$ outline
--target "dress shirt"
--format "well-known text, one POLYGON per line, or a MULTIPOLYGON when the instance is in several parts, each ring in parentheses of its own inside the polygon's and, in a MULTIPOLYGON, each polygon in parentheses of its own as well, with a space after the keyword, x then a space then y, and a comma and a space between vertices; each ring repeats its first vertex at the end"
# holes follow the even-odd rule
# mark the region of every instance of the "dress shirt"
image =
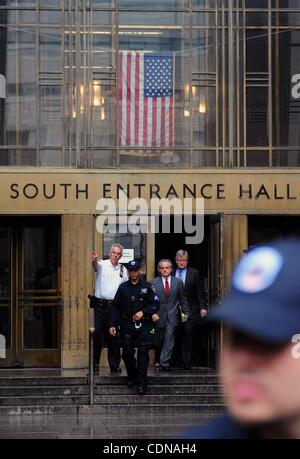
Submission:
POLYGON ((187 272, 187 268, 182 269, 178 268, 177 267, 175 276, 183 281, 184 285, 185 284, 187 272))
POLYGON ((95 292, 95 296, 99 298, 109 300, 113 300, 118 289, 120 285, 124 282, 128 280, 127 270, 123 266, 123 277, 120 276, 121 268, 120 264, 113 266, 110 260, 106 260, 98 261, 98 267, 96 285, 95 292))

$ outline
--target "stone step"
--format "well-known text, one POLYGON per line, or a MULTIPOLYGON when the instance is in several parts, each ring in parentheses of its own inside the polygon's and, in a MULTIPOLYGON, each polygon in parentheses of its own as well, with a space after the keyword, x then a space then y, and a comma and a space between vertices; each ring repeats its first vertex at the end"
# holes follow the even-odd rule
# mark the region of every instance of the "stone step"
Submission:
POLYGON ((134 404, 91 405, 51 405, 7 406, 0 406, 0 416, 34 416, 57 415, 88 416, 92 415, 101 416, 112 415, 110 416, 130 415, 134 416, 137 414, 146 416, 157 415, 162 416, 166 415, 181 416, 187 414, 201 416, 210 416, 222 414, 225 408, 224 404, 202 404, 196 403, 188 405, 184 404, 152 404, 154 403, 141 406, 134 404))
MULTIPOLYGON (((67 427, 74 428, 89 428, 95 425, 105 425, 110 430, 115 426, 132 428, 131 427, 142 425, 156 426, 154 425, 171 425, 172 423, 189 424, 193 425, 199 423, 202 418, 199 414, 187 413, 183 413, 175 417, 171 414, 168 414, 145 417, 143 413, 140 413, 138 407, 137 408, 134 416, 125 414, 117 417, 113 415, 109 415, 99 416, 92 413, 76 417, 71 414, 60 414, 56 416, 48 415, 36 416, 4 417, 0 417, 0 429, 1 433, 5 428, 13 428, 17 426, 21 429, 25 429, 31 425, 35 430, 41 426, 47 426, 51 431, 55 428, 61 430, 67 427)), ((206 420, 208 415, 203 418, 206 420)))
MULTIPOLYGON (((200 403, 209 404, 222 403, 222 398, 220 395, 210 394, 193 394, 159 395, 151 395, 137 396, 134 390, 133 394, 119 395, 95 395, 94 399, 94 403, 98 405, 127 404, 133 405, 162 404, 189 404, 200 403)), ((89 397, 85 395, 77 396, 70 395, 68 396, 56 396, 33 396, 11 397, 1 397, 1 406, 19 406, 38 405, 42 404, 47 405, 72 405, 89 404, 89 397)))
MULTIPOLYGON (((0 402, 2 397, 47 396, 66 396, 89 395, 89 388, 87 385, 83 386, 43 386, 27 386, 5 387, 0 387, 0 402)), ((180 395, 211 394, 218 394, 220 391, 220 385, 213 384, 211 385, 204 384, 198 385, 159 385, 155 384, 148 387, 148 395, 167 395, 176 394, 180 395)), ((95 386, 94 391, 96 395, 131 395, 135 389, 129 389, 126 385, 125 379, 120 385, 99 385, 95 386)))
POLYGON ((65 396, 65 397, 81 395, 89 395, 89 388, 87 385, 83 386, 79 385, 75 386, 43 386, 26 386, 4 387, 0 387, 0 404, 2 397, 14 397, 37 396, 41 397, 48 396, 65 396))
POLYGON ((56 405, 75 405, 73 406, 84 404, 89 404, 89 396, 85 395, 79 396, 59 396, 46 396, 45 397, 39 396, 33 396, 11 397, 1 397, 1 406, 33 406, 38 405, 36 406, 43 405, 47 406, 56 405))
POLYGON ((143 396, 138 396, 135 392, 131 395, 117 395, 119 396, 111 395, 96 395, 94 399, 95 404, 100 405, 110 405, 114 403, 123 404, 129 404, 133 405, 135 404, 140 406, 150 404, 192 404, 196 403, 201 404, 209 404, 222 403, 222 397, 218 395, 204 394, 206 395, 201 394, 193 395, 188 394, 180 395, 160 395, 162 394, 155 395, 151 395, 147 394, 143 396))
MULTIPOLYGON (((88 377, 0 377, 0 387, 25 386, 56 386, 54 385, 63 386, 63 385, 70 386, 81 385, 83 386, 88 384, 88 377)), ((166 375, 163 373, 158 372, 158 374, 153 376, 153 375, 148 376, 149 386, 154 384, 159 385, 180 385, 189 384, 193 385, 200 384, 218 384, 218 376, 215 374, 170 374, 166 375)), ((122 382, 126 381, 126 376, 95 376, 94 380, 96 385, 118 385, 122 382)))
MULTIPOLYGON (((157 423, 152 425, 145 422, 139 425, 116 425, 108 427, 101 423, 97 423, 78 427, 65 425, 59 427, 54 425, 45 427, 30 425, 25 425, 19 430, 21 438, 50 438, 73 438, 117 438, 121 437, 128 438, 129 436, 137 438, 143 438, 149 436, 156 439, 165 437, 170 438, 176 438, 184 431, 200 422, 194 423, 178 419, 179 421, 169 424, 164 423, 162 424, 157 423)), ((0 438, 19 438, 16 434, 16 430, 14 426, 5 426, 0 429, 0 438)), ((209 417, 202 418, 202 423, 208 420, 209 417)))
POLYGON ((0 377, 0 387, 17 386, 40 386, 47 385, 45 386, 53 385, 57 385, 61 386, 66 385, 66 386, 73 385, 73 386, 78 385, 88 385, 88 377, 40 377, 42 376, 36 377, 28 377, 24 376, 20 377, 14 376, 12 377, 0 377))

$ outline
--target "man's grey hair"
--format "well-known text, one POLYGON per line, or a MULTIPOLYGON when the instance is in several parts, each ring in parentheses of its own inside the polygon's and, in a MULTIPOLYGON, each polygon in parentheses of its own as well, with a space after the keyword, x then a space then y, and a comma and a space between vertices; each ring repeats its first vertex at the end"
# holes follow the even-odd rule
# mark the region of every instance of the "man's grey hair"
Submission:
POLYGON ((117 243, 113 243, 110 248, 109 253, 112 252, 113 248, 115 248, 115 247, 120 249, 121 250, 121 254, 123 254, 124 247, 121 244, 117 243))
POLYGON ((188 259, 188 252, 185 250, 178 250, 176 253, 175 259, 180 258, 178 257, 182 257, 188 259))
POLYGON ((171 269, 173 270, 173 265, 170 259, 162 259, 158 262, 157 269, 159 271, 160 271, 162 263, 168 263, 171 269))

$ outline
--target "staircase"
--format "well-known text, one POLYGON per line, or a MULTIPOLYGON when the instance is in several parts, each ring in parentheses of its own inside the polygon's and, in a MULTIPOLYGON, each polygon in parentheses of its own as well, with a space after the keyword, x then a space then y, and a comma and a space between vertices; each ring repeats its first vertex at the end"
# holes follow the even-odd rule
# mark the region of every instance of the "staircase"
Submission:
MULTIPOLYGON (((94 419, 106 426, 105 439, 111 432, 112 438, 130 438, 131 433, 135 438, 158 437, 162 438, 177 434, 189 425, 206 420, 212 416, 222 413, 224 409, 216 372, 205 368, 194 369, 188 372, 181 370, 173 370, 166 374, 150 367, 148 382, 149 382, 147 395, 141 396, 136 395, 136 389, 127 389, 125 376, 113 376, 107 375, 95 377, 94 404, 90 406, 88 379, 87 375, 77 376, 28 376, 24 375, 2 376, 0 371, 0 439, 1 437, 1 417, 20 419, 39 417, 57 417, 86 419, 87 423, 94 419)), ((63 435, 63 429, 57 433, 63 435)), ((65 431, 65 438, 69 438, 65 431)))

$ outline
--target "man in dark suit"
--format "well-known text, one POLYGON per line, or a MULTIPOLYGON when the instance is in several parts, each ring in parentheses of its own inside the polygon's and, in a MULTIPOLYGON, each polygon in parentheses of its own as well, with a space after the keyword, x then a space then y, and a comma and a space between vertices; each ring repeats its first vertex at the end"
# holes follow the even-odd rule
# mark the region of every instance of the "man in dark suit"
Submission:
POLYGON ((160 302, 160 318, 157 323, 156 340, 156 360, 160 354, 160 366, 162 370, 169 371, 172 352, 174 344, 176 327, 179 325, 180 311, 180 305, 183 313, 188 314, 188 309, 187 300, 185 294, 183 281, 171 275, 173 268, 172 262, 167 259, 162 259, 158 264, 158 269, 160 276, 156 277, 152 282, 160 302))
POLYGON ((176 277, 182 280, 185 286, 185 290, 188 304, 188 320, 183 325, 182 350, 182 359, 185 369, 191 369, 191 364, 193 352, 193 338, 199 317, 203 318, 206 317, 207 313, 201 289, 200 279, 198 270, 188 267, 188 252, 184 250, 177 251, 175 259, 177 267, 175 274, 176 277))

